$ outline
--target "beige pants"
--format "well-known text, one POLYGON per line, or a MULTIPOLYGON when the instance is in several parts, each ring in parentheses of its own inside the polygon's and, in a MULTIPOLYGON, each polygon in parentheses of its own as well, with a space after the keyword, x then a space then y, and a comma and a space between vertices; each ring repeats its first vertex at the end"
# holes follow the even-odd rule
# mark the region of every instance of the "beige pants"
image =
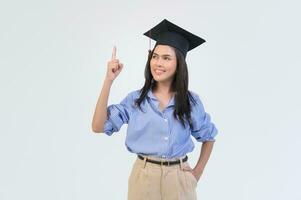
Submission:
MULTIPOLYGON (((128 200, 197 200, 196 189, 197 185, 197 181, 193 174, 189 171, 184 169, 190 169, 189 161, 175 165, 170 166, 160 165, 148 162, 143 161, 137 157, 128 180, 128 200)), ((166 161, 167 159, 162 159, 148 156, 149 159, 166 161)), ((170 160, 176 160, 174 159, 168 159, 170 160)))

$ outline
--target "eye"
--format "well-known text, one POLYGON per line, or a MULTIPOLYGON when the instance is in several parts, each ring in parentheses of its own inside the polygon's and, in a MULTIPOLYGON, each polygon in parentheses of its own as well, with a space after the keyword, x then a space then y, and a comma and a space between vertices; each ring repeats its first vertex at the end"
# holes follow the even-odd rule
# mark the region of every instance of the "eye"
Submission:
POLYGON ((170 58, 168 57, 164 57, 164 60, 170 60, 170 58))
POLYGON ((153 54, 152 58, 156 58, 158 56, 154 55, 153 54))

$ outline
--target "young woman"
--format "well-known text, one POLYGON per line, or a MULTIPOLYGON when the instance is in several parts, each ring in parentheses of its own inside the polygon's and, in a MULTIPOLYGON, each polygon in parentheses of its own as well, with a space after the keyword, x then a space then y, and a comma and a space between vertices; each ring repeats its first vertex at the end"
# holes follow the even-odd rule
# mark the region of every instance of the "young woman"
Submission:
POLYGON ((123 64, 116 58, 116 46, 113 50, 112 58, 108 63, 107 72, 93 118, 92 128, 95 133, 104 133, 108 135, 118 132, 123 124, 128 124, 125 144, 128 151, 137 154, 137 158, 133 166, 128 182, 128 200, 157 200, 161 199, 168 200, 192 200, 197 199, 196 192, 196 187, 211 153, 217 132, 215 125, 211 122, 210 115, 205 112, 203 105, 198 95, 188 89, 188 71, 185 59, 188 51, 205 42, 205 40, 181 28, 165 19, 156 26, 144 34, 157 41, 153 50, 149 54, 145 70, 145 82, 143 88, 128 93, 126 97, 118 104, 107 105, 111 85, 123 68, 123 64), (195 167, 191 168, 186 154, 193 151, 194 145, 191 135, 198 142, 202 142, 202 146, 199 159, 195 167))

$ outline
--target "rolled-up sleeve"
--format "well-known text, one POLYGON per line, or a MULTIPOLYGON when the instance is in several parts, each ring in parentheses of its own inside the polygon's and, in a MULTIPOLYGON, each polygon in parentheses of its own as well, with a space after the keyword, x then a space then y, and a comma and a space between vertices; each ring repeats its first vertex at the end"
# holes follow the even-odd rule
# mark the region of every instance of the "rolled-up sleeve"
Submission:
POLYGON ((194 95, 197 104, 192 108, 192 113, 191 115, 192 119, 193 127, 191 131, 192 136, 199 142, 211 141, 215 141, 215 136, 217 135, 218 131, 215 125, 211 120, 211 116, 206 112, 205 113, 204 107, 198 95, 194 95))
POLYGON ((118 104, 112 104, 108 106, 107 111, 107 119, 104 124, 104 133, 110 136, 115 132, 118 132, 123 124, 127 124, 129 120, 130 116, 132 100, 131 95, 131 93, 130 93, 118 104))

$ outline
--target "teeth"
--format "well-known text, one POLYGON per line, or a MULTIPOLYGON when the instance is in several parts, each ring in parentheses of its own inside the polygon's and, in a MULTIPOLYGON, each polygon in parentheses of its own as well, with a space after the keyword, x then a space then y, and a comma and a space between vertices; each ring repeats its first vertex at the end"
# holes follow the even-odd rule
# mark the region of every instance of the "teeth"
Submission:
POLYGON ((163 73, 165 71, 161 70, 155 70, 156 73, 163 73))

